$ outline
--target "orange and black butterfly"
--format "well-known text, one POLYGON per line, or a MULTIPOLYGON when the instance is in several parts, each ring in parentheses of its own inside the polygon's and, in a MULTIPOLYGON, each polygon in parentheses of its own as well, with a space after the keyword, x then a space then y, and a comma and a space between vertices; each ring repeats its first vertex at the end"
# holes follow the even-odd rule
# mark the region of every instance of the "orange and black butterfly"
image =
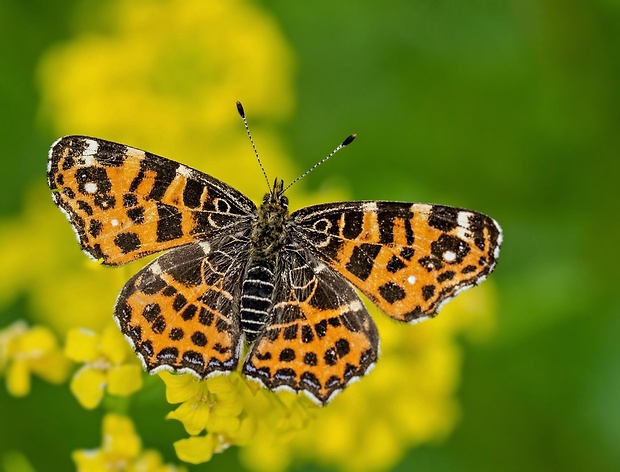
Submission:
MULTIPOLYGON (((283 182, 277 179, 258 207, 243 194, 216 178, 176 162, 131 147, 91 137, 69 136, 59 139, 50 150, 47 176, 54 200, 73 226, 83 251, 93 259, 114 266, 167 250, 128 281, 119 295, 115 309, 115 319, 150 373, 163 369, 194 374, 201 378, 236 370, 243 352, 242 373, 272 390, 286 389, 307 394, 314 401, 323 405, 353 381, 368 373, 377 359, 380 344, 377 329, 355 289, 359 289, 390 317, 410 324, 434 316, 443 304, 460 292, 480 283, 495 267, 502 238, 501 229, 493 219, 478 212, 439 205, 376 201, 340 202, 311 206, 289 213, 283 182)), ((352 135, 338 149, 352 142, 352 135)))

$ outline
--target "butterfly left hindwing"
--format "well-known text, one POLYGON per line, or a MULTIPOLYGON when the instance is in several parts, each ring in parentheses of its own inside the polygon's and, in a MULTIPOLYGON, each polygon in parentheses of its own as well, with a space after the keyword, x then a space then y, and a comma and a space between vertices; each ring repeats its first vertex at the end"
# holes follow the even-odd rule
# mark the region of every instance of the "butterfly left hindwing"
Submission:
POLYGON ((238 364, 241 336, 238 303, 240 285, 250 241, 246 238, 220 237, 209 242, 193 243, 173 249, 154 260, 130 279, 120 293, 115 308, 115 318, 121 330, 127 337, 142 360, 147 371, 155 372, 163 368, 169 370, 186 371, 203 378, 215 373, 235 370, 238 364))

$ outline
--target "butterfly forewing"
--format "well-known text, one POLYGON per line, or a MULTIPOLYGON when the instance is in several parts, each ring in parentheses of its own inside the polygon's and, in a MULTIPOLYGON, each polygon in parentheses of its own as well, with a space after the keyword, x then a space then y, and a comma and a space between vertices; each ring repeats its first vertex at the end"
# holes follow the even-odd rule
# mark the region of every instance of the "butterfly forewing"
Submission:
POLYGON ((50 150, 48 180, 55 202, 67 216, 77 234, 82 249, 95 260, 101 260, 104 264, 115 265, 130 262, 146 255, 206 238, 215 231, 219 232, 252 218, 256 207, 248 198, 221 181, 184 165, 131 147, 99 139, 80 136, 68 136, 57 141, 50 150))
POLYGON ((501 242, 501 233, 495 221, 482 214, 466 210, 437 205, 369 201, 325 204, 303 208, 291 215, 296 232, 329 264, 363 292, 388 315, 399 320, 408 322, 435 315, 441 305, 457 293, 482 281, 495 265, 501 242))

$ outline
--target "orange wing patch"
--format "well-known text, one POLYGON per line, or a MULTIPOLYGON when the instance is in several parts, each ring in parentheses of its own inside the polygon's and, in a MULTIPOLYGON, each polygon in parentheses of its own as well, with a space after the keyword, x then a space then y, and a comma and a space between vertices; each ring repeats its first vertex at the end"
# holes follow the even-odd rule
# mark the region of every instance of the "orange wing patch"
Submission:
POLYGON ((67 216, 77 234, 82 249, 91 257, 109 265, 123 264, 147 255, 204 238, 214 231, 219 231, 251 216, 255 209, 254 204, 240 193, 218 180, 173 161, 123 145, 93 138, 70 136, 58 140, 51 149, 48 172, 48 183, 53 192, 54 200, 67 216))
POLYGON ((501 242, 501 234, 495 221, 480 213, 436 205, 384 202, 352 202, 309 207, 294 213, 291 217, 305 230, 300 234, 310 241, 329 264, 357 287, 388 315, 401 321, 411 322, 435 315, 444 303, 461 291, 480 283, 494 267, 501 242))

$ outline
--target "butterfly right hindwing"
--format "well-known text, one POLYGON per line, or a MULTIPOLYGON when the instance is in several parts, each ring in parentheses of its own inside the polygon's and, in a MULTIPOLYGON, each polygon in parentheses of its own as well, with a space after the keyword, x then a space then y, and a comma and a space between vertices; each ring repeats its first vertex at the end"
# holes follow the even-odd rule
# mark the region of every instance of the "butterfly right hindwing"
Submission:
POLYGON ((325 403, 350 383, 366 374, 374 365, 379 352, 379 337, 373 321, 353 287, 330 268, 321 262, 307 249, 284 249, 281 254, 279 284, 276 288, 271 322, 254 344, 243 368, 243 372, 249 377, 257 380, 268 388, 276 390, 283 388, 296 392, 302 391, 319 403, 325 403))

